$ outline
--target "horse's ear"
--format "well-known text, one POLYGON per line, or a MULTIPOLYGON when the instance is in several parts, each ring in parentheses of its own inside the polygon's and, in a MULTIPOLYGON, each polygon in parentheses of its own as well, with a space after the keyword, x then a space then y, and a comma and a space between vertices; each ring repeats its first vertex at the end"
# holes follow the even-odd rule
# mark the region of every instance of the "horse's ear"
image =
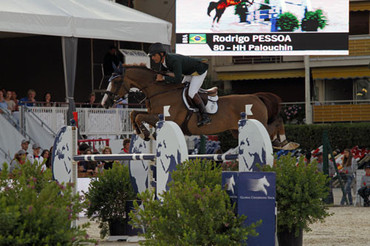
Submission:
POLYGON ((114 72, 115 74, 119 74, 122 75, 124 71, 124 68, 122 62, 121 62, 117 65, 119 66, 115 66, 114 62, 113 64, 114 72))

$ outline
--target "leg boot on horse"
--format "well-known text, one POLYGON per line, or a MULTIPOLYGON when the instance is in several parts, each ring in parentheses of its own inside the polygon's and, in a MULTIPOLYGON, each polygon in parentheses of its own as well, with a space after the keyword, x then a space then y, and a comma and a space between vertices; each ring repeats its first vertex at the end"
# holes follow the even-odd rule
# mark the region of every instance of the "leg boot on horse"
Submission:
POLYGON ((198 121, 197 126, 199 127, 205 125, 207 125, 211 123, 211 120, 206 112, 205 106, 201 98, 197 92, 194 96, 193 101, 196 106, 199 110, 201 117, 200 121, 198 121))

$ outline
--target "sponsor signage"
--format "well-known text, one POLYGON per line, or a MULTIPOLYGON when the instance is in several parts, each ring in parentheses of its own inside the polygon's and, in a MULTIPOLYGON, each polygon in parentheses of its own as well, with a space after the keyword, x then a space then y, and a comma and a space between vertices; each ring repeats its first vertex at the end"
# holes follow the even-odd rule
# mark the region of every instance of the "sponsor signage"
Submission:
POLYGON ((276 175, 272 172, 223 172, 222 177, 222 183, 230 197, 232 201, 236 203, 236 210, 239 215, 243 214, 247 216, 245 223, 247 225, 262 220, 262 224, 255 229, 260 235, 256 237, 249 237, 246 243, 249 245, 261 246, 270 245, 275 245, 275 239, 276 217, 275 211, 276 201, 276 175))

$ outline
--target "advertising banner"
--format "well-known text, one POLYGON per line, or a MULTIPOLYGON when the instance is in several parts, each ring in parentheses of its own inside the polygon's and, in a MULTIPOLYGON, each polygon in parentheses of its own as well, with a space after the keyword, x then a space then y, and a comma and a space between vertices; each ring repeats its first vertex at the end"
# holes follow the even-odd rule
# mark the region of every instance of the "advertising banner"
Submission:
POLYGON ((272 172, 223 172, 222 177, 222 183, 230 197, 232 201, 236 203, 236 208, 238 215, 243 214, 247 216, 245 223, 247 225, 262 220, 262 224, 255 229, 260 235, 256 237, 249 237, 246 243, 249 245, 260 246, 271 245, 275 245, 276 212, 275 208, 276 204, 276 175, 272 172))

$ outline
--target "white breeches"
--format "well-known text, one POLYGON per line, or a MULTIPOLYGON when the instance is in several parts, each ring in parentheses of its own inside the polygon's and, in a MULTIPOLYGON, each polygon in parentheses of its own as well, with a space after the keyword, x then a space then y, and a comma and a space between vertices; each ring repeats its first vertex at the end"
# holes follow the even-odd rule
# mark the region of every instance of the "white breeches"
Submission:
POLYGON ((193 98, 196 93, 198 93, 199 90, 202 85, 205 78, 207 74, 207 71, 203 73, 203 74, 195 76, 191 75, 185 75, 183 79, 182 83, 186 82, 190 82, 188 94, 190 98, 193 98))

